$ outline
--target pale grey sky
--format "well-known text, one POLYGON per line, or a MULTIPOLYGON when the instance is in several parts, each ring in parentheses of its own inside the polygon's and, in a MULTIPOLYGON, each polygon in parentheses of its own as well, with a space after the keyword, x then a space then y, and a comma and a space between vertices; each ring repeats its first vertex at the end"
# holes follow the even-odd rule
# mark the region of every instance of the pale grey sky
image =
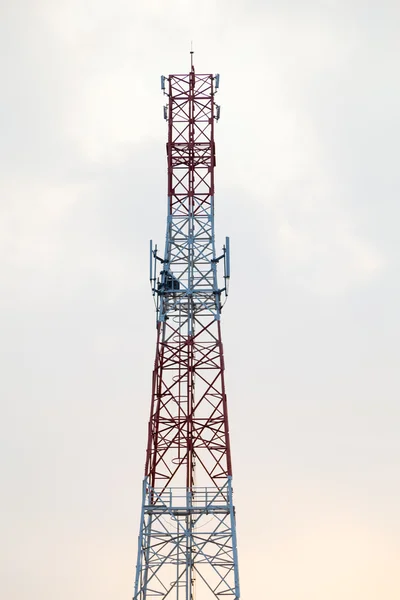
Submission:
POLYGON ((399 599, 400 534, 399 279, 400 246, 398 241, 399 201, 400 82, 398 75, 400 10, 397 2, 325 1, 202 1, 15 0, 0 6, 1 121, 0 224, 1 423, 0 427, 1 495, 1 592, 6 600, 130 599, 132 592, 154 345, 154 312, 148 282, 148 238, 163 242, 166 210, 165 126, 158 75, 188 70, 190 41, 194 40, 196 70, 221 73, 221 120, 217 126, 216 224, 219 243, 230 234, 232 247, 232 290, 223 317, 243 598, 286 600, 393 600, 399 599))

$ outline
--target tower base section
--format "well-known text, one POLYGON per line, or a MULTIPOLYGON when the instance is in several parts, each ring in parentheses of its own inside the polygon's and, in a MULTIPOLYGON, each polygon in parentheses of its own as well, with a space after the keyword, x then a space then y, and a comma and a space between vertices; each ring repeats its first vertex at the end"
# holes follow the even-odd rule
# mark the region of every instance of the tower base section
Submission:
POLYGON ((143 484, 143 497, 134 595, 133 600, 195 600, 196 597, 202 600, 239 600, 240 596, 239 588, 235 517, 232 499, 232 490, 231 477, 228 477, 221 487, 195 487, 190 490, 185 488, 169 487, 159 489, 150 487, 146 478, 143 484))

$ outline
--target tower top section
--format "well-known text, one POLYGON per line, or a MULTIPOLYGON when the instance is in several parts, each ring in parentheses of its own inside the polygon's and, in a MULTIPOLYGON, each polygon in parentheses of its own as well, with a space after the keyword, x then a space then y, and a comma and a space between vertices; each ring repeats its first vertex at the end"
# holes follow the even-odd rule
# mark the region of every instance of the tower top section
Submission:
POLYGON ((161 89, 168 98, 168 102, 164 107, 164 117, 168 125, 167 153, 169 214, 173 216, 188 214, 198 215, 213 212, 215 154, 214 125, 220 116, 220 106, 216 104, 215 98, 219 85, 219 75, 205 74, 197 74, 192 63, 191 72, 184 74, 172 74, 167 77, 161 75, 161 89))

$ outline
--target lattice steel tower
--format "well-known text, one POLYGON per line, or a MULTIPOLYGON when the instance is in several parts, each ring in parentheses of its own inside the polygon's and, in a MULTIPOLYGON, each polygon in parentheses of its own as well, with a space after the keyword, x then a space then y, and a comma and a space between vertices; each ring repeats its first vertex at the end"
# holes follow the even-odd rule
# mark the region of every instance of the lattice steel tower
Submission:
POLYGON ((240 599, 234 506, 232 498, 232 470, 220 321, 222 298, 226 297, 230 271, 228 237, 220 256, 216 254, 214 232, 214 177, 215 159, 214 126, 220 112, 214 98, 219 85, 219 75, 196 74, 192 61, 190 74, 161 77, 161 86, 169 101, 163 112, 168 124, 167 158, 168 168, 168 207, 165 253, 160 257, 156 246, 150 245, 150 279, 157 306, 157 342, 152 384, 152 393, 135 584, 133 600, 236 600, 240 599), (223 267, 223 288, 217 284, 218 265, 223 267))

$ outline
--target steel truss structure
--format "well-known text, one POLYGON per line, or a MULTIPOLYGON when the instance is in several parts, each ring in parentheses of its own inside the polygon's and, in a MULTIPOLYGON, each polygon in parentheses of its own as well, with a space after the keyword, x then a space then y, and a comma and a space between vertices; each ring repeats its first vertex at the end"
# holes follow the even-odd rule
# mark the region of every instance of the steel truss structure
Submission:
POLYGON ((192 64, 189 74, 161 77, 161 86, 169 101, 163 112, 168 124, 167 158, 168 166, 168 208, 165 253, 160 257, 156 246, 150 245, 150 278, 157 307, 157 343, 152 385, 152 393, 134 595, 134 600, 213 600, 240 600, 235 518, 232 494, 232 470, 220 320, 222 300, 226 295, 230 273, 228 237, 221 255, 216 256, 214 231, 214 178, 215 158, 214 125, 219 116, 219 108, 215 103, 215 94, 219 84, 219 76, 197 74, 192 64), (219 264, 223 265, 224 288, 218 287, 217 272, 219 264))

